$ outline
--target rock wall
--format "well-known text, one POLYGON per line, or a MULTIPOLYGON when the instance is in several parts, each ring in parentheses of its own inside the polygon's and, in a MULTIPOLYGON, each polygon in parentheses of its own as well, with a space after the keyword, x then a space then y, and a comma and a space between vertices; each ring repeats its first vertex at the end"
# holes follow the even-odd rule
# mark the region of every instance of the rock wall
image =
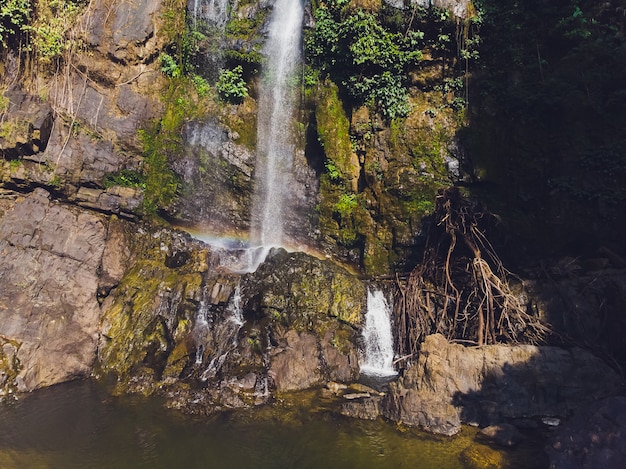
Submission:
MULTIPOLYGON (((141 175, 150 170, 140 132, 155 123, 156 135, 167 133, 165 144, 152 153, 164 158, 163 170, 173 170, 180 183, 177 201, 160 209, 179 222, 247 229, 254 162, 257 57, 270 4, 238 4, 228 41, 231 64, 244 62, 251 96, 236 106, 201 98, 190 82, 165 80, 158 58, 163 51, 177 51, 171 36, 178 33, 166 23, 177 3, 154 0, 93 0, 80 21, 86 49, 73 56, 63 74, 38 77, 19 75, 15 55, 4 50, 0 88, 7 105, 0 114, 0 394, 23 392, 93 374, 120 391, 164 396, 170 406, 204 414, 223 408, 261 404, 289 392, 318 387, 342 399, 342 413, 361 418, 383 418, 449 435, 458 431, 462 422, 481 425, 549 416, 568 417, 577 409, 616 390, 620 381, 599 359, 579 349, 531 346, 466 348, 437 336, 428 337, 417 360, 383 394, 354 384, 359 378, 359 337, 365 305, 365 285, 361 278, 330 261, 276 249, 256 273, 240 276, 219 268, 219 253, 144 212, 145 187, 110 180, 124 169, 141 175), (169 137, 184 150, 171 151, 169 137), (253 31, 242 32, 241 24, 249 24, 253 31)), ((445 58, 427 57, 410 75, 412 112, 401 126, 385 123, 366 106, 346 110, 336 87, 327 81, 303 92, 302 151, 298 151, 300 189, 293 194, 303 212, 316 212, 323 223, 318 233, 309 226, 289 227, 314 235, 327 250, 375 275, 413 266, 423 216, 430 212, 437 187, 461 179, 456 115, 451 110, 451 93, 421 93, 441 85, 445 58), (316 172, 328 176, 318 201, 316 172), (344 175, 332 176, 332 165, 344 175)), ((595 275, 555 284, 564 298, 562 306, 544 299, 535 302, 539 310, 566 311, 559 320, 575 319, 581 341, 607 317, 619 325, 624 290, 614 274, 600 281, 595 275), (595 302, 583 305, 577 293, 594 290, 595 302)), ((566 460, 574 450, 568 442, 584 440, 618 454, 612 435, 583 434, 575 428, 553 441, 554 457, 566 460)), ((465 1, 416 2, 453 9, 454 15, 465 17, 471 6, 465 1)), ((600 420, 615 408, 611 402, 582 418, 600 420)), ((621 336, 614 332, 605 336, 613 349, 621 348, 621 336)), ((538 297, 555 297, 537 285, 538 297)))
POLYGON ((99 375, 114 380, 118 391, 165 395, 172 405, 193 412, 211 413, 219 406, 237 407, 266 401, 278 393, 305 389, 332 381, 351 382, 358 378, 357 336, 365 299, 365 287, 343 269, 303 254, 290 254, 280 249, 256 272, 242 277, 215 269, 216 255, 207 250, 205 245, 180 234, 163 231, 135 238, 142 248, 118 287, 105 302, 98 370, 99 375))
POLYGON ((28 391, 90 374, 94 361, 99 330, 100 308, 97 299, 99 283, 98 272, 101 268, 107 233, 107 220, 103 216, 60 204, 52 200, 49 193, 42 189, 37 189, 27 196, 15 198, 0 220, 0 251, 2 258, 0 269, 0 310, 2 317, 0 324, 0 336, 3 343, 2 352, 11 363, 8 369, 4 369, 0 385, 5 392, 11 390, 28 391))

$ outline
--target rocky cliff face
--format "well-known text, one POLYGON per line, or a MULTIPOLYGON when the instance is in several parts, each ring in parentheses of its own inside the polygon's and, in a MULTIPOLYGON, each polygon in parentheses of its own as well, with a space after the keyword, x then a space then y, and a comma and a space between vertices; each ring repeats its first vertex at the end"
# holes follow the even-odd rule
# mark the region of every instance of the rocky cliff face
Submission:
POLYGON ((2 387, 5 392, 12 390, 28 391, 89 374, 93 366, 99 331, 100 306, 97 301, 99 282, 98 274, 106 244, 108 222, 105 217, 60 204, 52 200, 49 193, 42 189, 36 189, 30 194, 11 201, 0 221, 0 250, 2 256, 0 305, 2 309, 1 331, 4 360, 2 387))
MULTIPOLYGON (((345 415, 387 419, 445 434, 455 433, 463 422, 482 425, 531 417, 567 416, 577 407, 617 389, 618 377, 596 358, 577 349, 497 346, 467 349, 430 335, 415 362, 383 393, 353 385, 359 378, 359 339, 365 310, 366 282, 331 260, 276 249, 255 273, 241 275, 220 268, 220 257, 228 255, 166 225, 154 212, 181 223, 214 226, 239 232, 249 227, 255 140, 256 53, 262 40, 269 4, 241 3, 230 27, 228 65, 245 62, 250 94, 241 103, 227 105, 201 93, 189 77, 164 78, 158 56, 179 51, 183 22, 172 21, 182 10, 182 2, 150 0, 93 0, 76 25, 86 48, 62 60, 64 73, 35 75, 16 67, 17 52, 3 48, 0 115, 0 388, 4 396, 94 374, 118 391, 161 395, 173 406, 190 412, 209 413, 219 408, 261 404, 288 392, 318 387, 338 400, 345 415), (158 192, 174 180, 173 201, 158 192)), ((424 216, 430 212, 437 187, 462 178, 455 116, 447 92, 419 93, 419 89, 434 90, 446 68, 445 58, 430 56, 411 76, 411 112, 403 122, 387 123, 368 106, 345 107, 338 87, 326 79, 304 86, 299 178, 306 191, 294 192, 304 213, 316 208, 319 232, 306 225, 292 229, 312 233, 329 256, 349 261, 369 275, 412 266, 424 216)), ((608 297, 615 318, 624 291, 605 281, 592 306, 595 326, 602 320, 608 297)), ((549 308, 555 292, 536 285, 539 309, 549 308)), ((596 281, 586 277, 578 283, 557 284, 557 291, 584 290, 596 281)))

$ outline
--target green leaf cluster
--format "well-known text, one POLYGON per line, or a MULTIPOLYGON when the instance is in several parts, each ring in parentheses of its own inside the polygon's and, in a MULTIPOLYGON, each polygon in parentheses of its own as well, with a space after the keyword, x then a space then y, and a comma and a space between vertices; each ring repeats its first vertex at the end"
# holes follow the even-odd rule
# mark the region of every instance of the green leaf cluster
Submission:
POLYGON ((21 32, 25 31, 31 17, 32 7, 30 0, 4 0, 0 8, 0 47, 8 47, 11 39, 21 32))
POLYGON ((335 1, 319 6, 315 12, 316 28, 306 39, 307 57, 314 65, 346 89, 350 98, 358 105, 363 104, 373 105, 387 119, 406 116, 409 110, 408 105, 407 90, 404 82, 407 70, 415 65, 423 58, 420 46, 424 34, 419 31, 411 30, 405 34, 384 25, 381 16, 361 10, 348 11, 343 2, 335 1))
POLYGON ((84 10, 87 3, 83 0, 38 0, 36 6, 36 17, 27 29, 30 35, 30 45, 34 51, 40 63, 46 65, 61 59, 65 54, 77 49, 82 45, 82 39, 72 32, 79 16, 84 10))
POLYGON ((161 70, 163 74, 170 78, 179 78, 182 74, 182 69, 178 62, 168 53, 162 53, 160 56, 161 70))
POLYGON ((243 78, 243 69, 241 65, 238 65, 231 70, 225 69, 221 71, 218 80, 216 84, 216 88, 220 97, 225 101, 233 103, 240 103, 248 94, 247 84, 243 78))
POLYGON ((115 186, 133 187, 145 189, 145 176, 138 172, 130 169, 123 169, 117 173, 112 173, 105 175, 103 182, 105 188, 109 188, 115 186))
POLYGON ((351 216, 353 212, 358 206, 358 202, 357 195, 352 193, 350 194, 345 193, 340 196, 339 200, 335 203, 333 207, 334 211, 344 218, 351 216))

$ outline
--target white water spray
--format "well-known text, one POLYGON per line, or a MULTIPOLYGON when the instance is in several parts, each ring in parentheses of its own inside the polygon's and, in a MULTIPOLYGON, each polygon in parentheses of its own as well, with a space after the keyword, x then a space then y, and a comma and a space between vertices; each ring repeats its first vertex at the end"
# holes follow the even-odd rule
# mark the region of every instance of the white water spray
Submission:
POLYGON ((237 284, 231 300, 223 312, 211 309, 206 299, 201 300, 197 311, 193 331, 194 338, 197 345, 195 361, 196 366, 204 369, 200 375, 200 379, 204 381, 214 378, 220 370, 229 355, 237 349, 238 343, 238 334, 244 323, 244 319, 241 304, 241 297, 240 286, 237 284))
POLYGON ((191 13, 194 28, 198 28, 198 20, 204 21, 209 26, 223 28, 228 20, 228 0, 193 0, 192 4, 191 13))
POLYGON ((255 192, 253 200, 249 270, 255 270, 267 255, 271 247, 284 245, 284 215, 289 206, 288 199, 292 185, 293 158, 296 151, 293 132, 298 88, 297 72, 300 61, 301 34, 303 17, 303 6, 300 0, 276 0, 269 28, 269 35, 263 51, 267 58, 259 94, 257 140, 257 161, 255 169, 255 192))
POLYGON ((368 290, 367 307, 367 311, 365 319, 365 326, 362 333, 365 347, 363 361, 360 368, 362 373, 367 375, 382 376, 392 376, 397 374, 393 367, 394 350, 393 345, 393 337, 391 325, 391 308, 386 299, 382 291, 378 290, 374 291, 368 290))

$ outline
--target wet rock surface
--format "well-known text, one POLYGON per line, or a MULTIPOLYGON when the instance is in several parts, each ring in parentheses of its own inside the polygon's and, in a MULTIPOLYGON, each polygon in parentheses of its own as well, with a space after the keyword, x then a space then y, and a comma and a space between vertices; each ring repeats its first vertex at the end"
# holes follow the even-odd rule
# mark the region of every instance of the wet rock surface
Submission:
POLYGON ((254 153, 243 145, 236 144, 229 135, 229 130, 213 119, 206 122, 193 121, 184 126, 183 137, 185 144, 185 152, 172 166, 182 179, 184 190, 170 213, 172 217, 183 222, 211 227, 215 230, 238 230, 245 231, 249 228, 253 185, 252 176, 255 158, 254 153))
MULTIPOLYGON (((303 254, 292 254, 277 249, 256 272, 243 277, 216 268, 214 256, 204 244, 167 230, 133 238, 142 243, 120 283, 102 305, 105 310, 99 354, 98 375, 114 378, 118 392, 127 391, 165 395, 173 406, 191 412, 210 413, 221 407, 238 407, 266 402, 277 394, 317 387, 329 381, 351 382, 358 378, 357 329, 365 299, 364 287, 343 269, 303 254)), ((108 261, 113 277, 124 257, 125 253, 118 253, 108 261)))

